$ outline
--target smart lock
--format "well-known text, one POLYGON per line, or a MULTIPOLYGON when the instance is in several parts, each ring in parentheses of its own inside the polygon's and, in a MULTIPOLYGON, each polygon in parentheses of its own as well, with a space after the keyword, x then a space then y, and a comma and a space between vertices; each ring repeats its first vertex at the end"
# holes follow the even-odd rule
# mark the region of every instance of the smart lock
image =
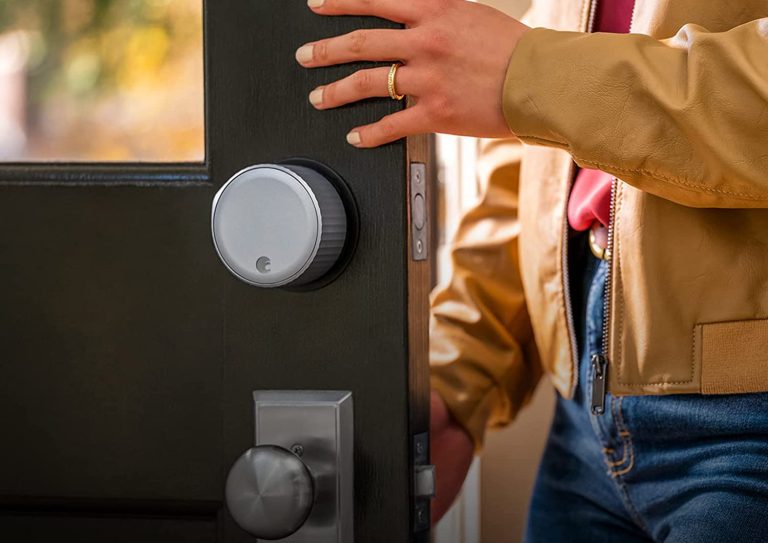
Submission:
POLYGON ((228 270, 238 278, 251 285, 264 288, 287 287, 321 287, 338 276, 351 257, 357 237, 357 213, 351 193, 339 175, 323 164, 307 159, 293 159, 277 164, 260 164, 246 168, 233 176, 215 195, 212 210, 212 234, 217 253, 228 270))

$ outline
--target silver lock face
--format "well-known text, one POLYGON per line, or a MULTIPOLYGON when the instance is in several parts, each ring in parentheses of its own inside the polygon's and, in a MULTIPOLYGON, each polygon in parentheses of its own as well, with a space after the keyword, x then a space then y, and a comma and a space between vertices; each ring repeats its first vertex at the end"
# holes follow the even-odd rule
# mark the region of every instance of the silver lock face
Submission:
POLYGON ((323 276, 337 262, 346 241, 347 223, 345 208, 340 196, 330 181, 319 172, 304 166, 263 164, 246 168, 232 177, 219 191, 214 199, 212 209, 212 234, 217 253, 227 268, 237 277, 249 284, 265 288, 307 284, 323 276))
POLYGON ((351 393, 340 391, 257 391, 253 393, 255 418, 255 447, 245 452, 234 464, 228 476, 225 495, 230 514, 243 529, 263 540, 278 540, 287 543, 353 543, 354 490, 353 485, 353 418, 351 393))

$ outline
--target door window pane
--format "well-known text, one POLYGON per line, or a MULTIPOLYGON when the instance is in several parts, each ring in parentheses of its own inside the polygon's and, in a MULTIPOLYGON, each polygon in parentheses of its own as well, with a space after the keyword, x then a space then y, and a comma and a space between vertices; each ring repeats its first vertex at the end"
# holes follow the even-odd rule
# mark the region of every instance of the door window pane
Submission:
POLYGON ((204 159, 204 113, 202 0, 0 0, 0 161, 200 161, 204 159))

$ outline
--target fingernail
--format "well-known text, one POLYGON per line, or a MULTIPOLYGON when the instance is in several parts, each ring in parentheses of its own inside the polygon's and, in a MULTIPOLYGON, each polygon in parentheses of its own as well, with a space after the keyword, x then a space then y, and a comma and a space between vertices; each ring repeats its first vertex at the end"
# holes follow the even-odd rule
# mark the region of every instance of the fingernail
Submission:
POLYGON ((359 132, 355 131, 354 131, 347 134, 346 139, 348 143, 354 146, 360 145, 361 141, 361 140, 359 132))
POLYGON ((323 5, 325 0, 308 0, 307 5, 311 8, 317 8, 323 5))
POLYGON ((309 95, 309 100, 313 106, 317 106, 323 103, 323 97, 324 89, 323 87, 318 87, 312 91, 309 95))
POLYGON ((296 51, 296 59, 299 63, 303 64, 308 62, 312 60, 313 56, 313 45, 305 45, 301 47, 296 51))

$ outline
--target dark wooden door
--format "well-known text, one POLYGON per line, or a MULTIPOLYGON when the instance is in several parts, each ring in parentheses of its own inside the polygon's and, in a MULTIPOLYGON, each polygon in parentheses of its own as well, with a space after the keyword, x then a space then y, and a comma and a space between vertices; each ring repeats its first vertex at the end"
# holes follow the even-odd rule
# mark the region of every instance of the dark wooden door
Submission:
POLYGON ((294 49, 309 40, 386 23, 360 18, 321 18, 311 14, 303 0, 210 0, 205 2, 206 160, 199 164, 0 164, 0 540, 101 542, 254 541, 231 521, 223 502, 224 481, 231 464, 253 444, 252 391, 267 389, 323 389, 352 391, 354 399, 355 541, 385 543, 424 540, 426 532, 414 533, 413 436, 427 430, 426 328, 428 264, 410 259, 408 189, 409 163, 426 161, 426 140, 416 139, 362 152, 347 145, 344 136, 351 127, 371 121, 402 106, 388 100, 376 100, 330 112, 315 112, 306 101, 310 89, 349 72, 356 66, 307 71, 293 62, 294 49), (329 286, 311 291, 263 290, 239 282, 219 262, 211 242, 210 209, 214 193, 234 173, 251 164, 272 163, 291 157, 307 157, 323 162, 344 176, 359 207, 360 231, 356 252, 345 272, 329 286))

